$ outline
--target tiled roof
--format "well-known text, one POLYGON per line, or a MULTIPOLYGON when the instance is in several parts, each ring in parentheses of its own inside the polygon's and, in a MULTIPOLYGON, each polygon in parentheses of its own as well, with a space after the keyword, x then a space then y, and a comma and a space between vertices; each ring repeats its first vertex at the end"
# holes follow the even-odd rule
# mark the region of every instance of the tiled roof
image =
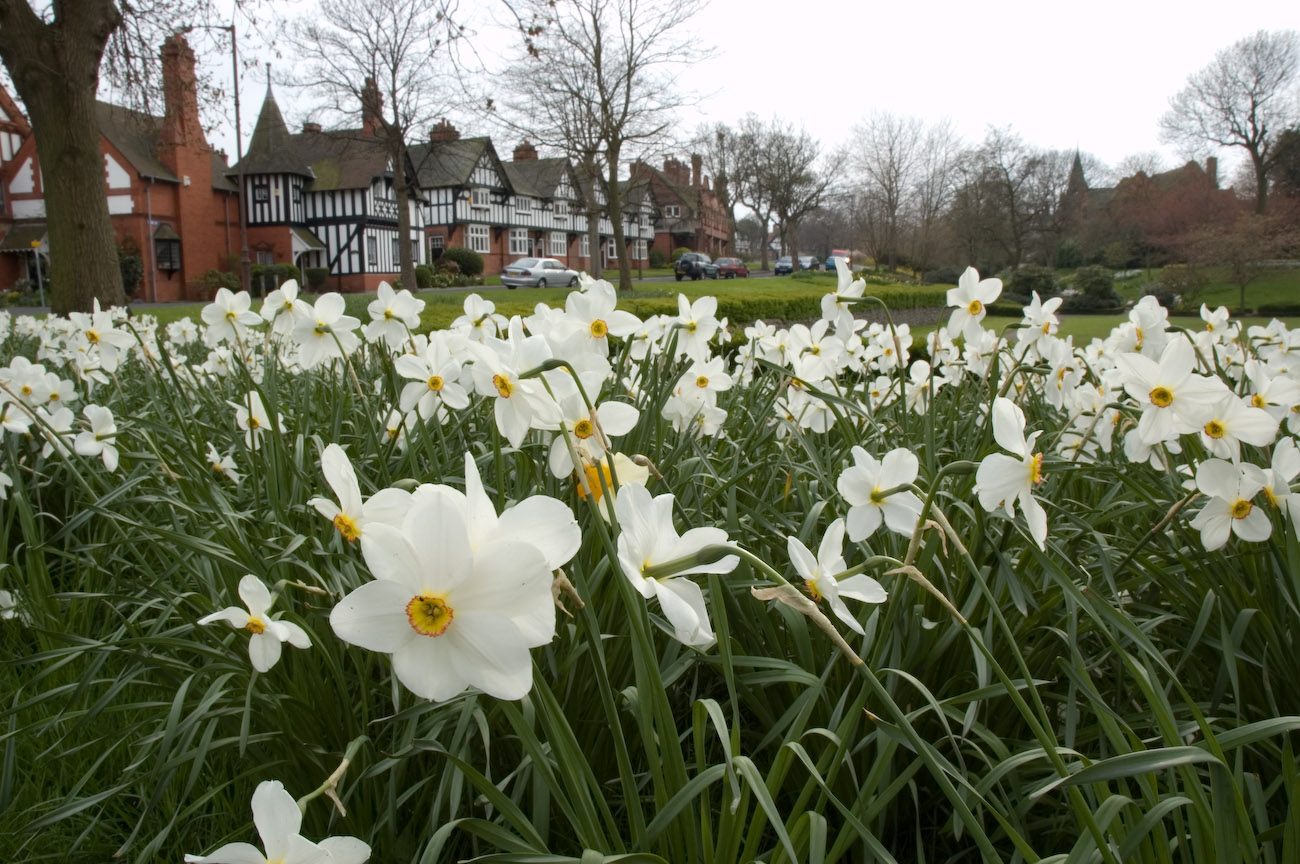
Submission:
POLYGON ((314 191, 367 188, 374 179, 387 174, 388 158, 387 146, 384 139, 364 136, 360 130, 308 131, 290 136, 293 148, 315 177, 310 188, 314 191))
POLYGON ((100 132, 128 161, 135 170, 143 177, 178 183, 178 177, 158 160, 157 141, 162 119, 140 112, 103 102, 96 102, 96 111, 100 132))
POLYGON ((245 174, 264 174, 287 173, 311 177, 309 166, 297 150, 269 86, 247 151, 244 155, 242 167, 245 174))
POLYGON ((568 173, 569 163, 567 159, 560 157, 544 159, 520 160, 503 163, 510 181, 516 192, 540 198, 554 198, 556 188, 568 173))

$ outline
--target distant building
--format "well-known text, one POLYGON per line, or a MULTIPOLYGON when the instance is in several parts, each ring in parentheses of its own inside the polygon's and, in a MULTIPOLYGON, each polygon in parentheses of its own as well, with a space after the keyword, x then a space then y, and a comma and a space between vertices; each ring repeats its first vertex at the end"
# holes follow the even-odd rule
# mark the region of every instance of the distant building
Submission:
POLYGON ((632 181, 646 183, 658 210, 659 219, 652 245, 669 255, 673 249, 683 247, 716 257, 728 251, 728 215, 721 205, 707 178, 702 175, 702 156, 693 153, 690 167, 671 157, 665 160, 662 171, 642 162, 634 162, 631 168, 632 181))

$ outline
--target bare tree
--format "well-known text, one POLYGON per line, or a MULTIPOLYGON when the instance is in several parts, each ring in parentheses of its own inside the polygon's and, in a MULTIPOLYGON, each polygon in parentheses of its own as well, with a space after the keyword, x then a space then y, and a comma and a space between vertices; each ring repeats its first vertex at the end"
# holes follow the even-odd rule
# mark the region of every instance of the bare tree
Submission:
POLYGON ((767 270, 771 226, 775 208, 775 194, 770 184, 771 178, 764 168, 769 131, 755 114, 748 114, 743 118, 736 131, 728 140, 732 150, 733 173, 730 184, 735 201, 751 210, 762 231, 760 247, 760 269, 767 270))
POLYGON ((686 99, 674 78, 679 69, 708 55, 695 38, 686 38, 684 25, 702 6, 689 0, 518 0, 514 10, 533 60, 532 75, 549 76, 552 69, 581 69, 587 74, 572 81, 583 88, 576 98, 586 101, 601 148, 605 197, 618 259, 620 290, 631 290, 631 270, 623 227, 623 194, 618 180, 623 160, 629 153, 663 139, 686 99))
POLYGON ((854 127, 851 134, 854 144, 850 159, 866 195, 867 228, 872 238, 871 251, 878 264, 884 261, 891 270, 895 267, 900 250, 902 229, 900 222, 915 186, 921 156, 922 124, 920 120, 877 110, 864 122, 854 127))
POLYGON ((178 27, 212 24, 218 15, 212 0, 170 0, 166 3, 129 3, 113 0, 41 3, 28 0, 0 0, 0 56, 30 119, 39 159, 44 169, 43 184, 50 250, 51 304, 56 313, 90 309, 94 299, 119 304, 125 301, 104 185, 104 167, 95 104, 101 80, 108 80, 129 102, 145 105, 146 95, 159 89, 158 45, 178 27))
POLYGON ((1186 87, 1170 100, 1170 109, 1161 119, 1162 138, 1192 151, 1205 145, 1244 148, 1250 158, 1256 177, 1256 213, 1265 212, 1268 188, 1268 161, 1275 134, 1296 121, 1300 108, 1293 89, 1300 69, 1300 38, 1295 31, 1260 31, 1219 52, 1212 63, 1189 76, 1186 87))
POLYGON ((703 125, 697 132, 692 146, 694 151, 702 154, 703 169, 714 178, 714 191, 720 206, 726 215, 728 236, 727 249, 734 254, 736 247, 736 221, 734 215, 734 202, 731 190, 732 178, 735 173, 736 145, 736 133, 723 123, 703 125))
POLYGON ((1116 181, 1135 175, 1140 172, 1149 177, 1162 172, 1167 168, 1164 158, 1157 151, 1143 151, 1128 155, 1118 162, 1112 172, 1116 181))
POLYGON ((331 112, 362 121, 362 132, 384 141, 393 170, 393 189, 397 204, 399 259, 403 286, 415 287, 414 255, 409 239, 411 232, 410 203, 418 193, 409 187, 407 142, 413 132, 428 127, 449 108, 449 93, 461 92, 453 85, 455 68, 454 43, 465 34, 464 26, 457 22, 455 0, 322 0, 318 12, 294 30, 293 39, 308 62, 298 76, 298 82, 323 95, 331 112))
POLYGON ((768 132, 759 164, 772 197, 772 204, 783 238, 790 246, 792 257, 798 258, 799 225, 802 219, 821 205, 831 183, 844 161, 843 155, 834 155, 822 161, 818 143, 802 129, 796 133, 792 127, 773 119, 768 132))
POLYGON ((917 156, 915 178, 908 206, 911 235, 909 258, 914 267, 924 270, 936 254, 941 221, 953 198, 958 174, 958 162, 963 147, 949 120, 944 120, 929 127, 926 131, 917 156))

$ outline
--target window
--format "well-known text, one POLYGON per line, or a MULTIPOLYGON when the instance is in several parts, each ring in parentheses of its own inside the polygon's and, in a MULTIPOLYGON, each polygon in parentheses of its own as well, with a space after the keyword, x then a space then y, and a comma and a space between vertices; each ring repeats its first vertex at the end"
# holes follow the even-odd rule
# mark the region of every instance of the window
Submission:
POLYGON ((617 261, 618 259, 615 241, 611 238, 607 243, 607 260, 612 261, 617 261))
POLYGON ((490 205, 489 189, 478 187, 470 190, 470 206, 474 208, 488 209, 490 205))
POLYGON ((155 259, 159 270, 171 274, 181 269, 180 238, 170 226, 164 224, 154 233, 155 251, 155 259))
POLYGON ((569 202, 564 200, 556 200, 554 203, 553 214, 555 219, 560 220, 567 220, 569 215, 569 202))
POLYGON ((391 242, 392 248, 392 260, 391 265, 395 268, 399 266, 401 251, 399 238, 393 237, 391 242))
POLYGON ((369 235, 366 239, 367 259, 368 266, 378 266, 378 247, 377 238, 369 235))
POLYGON ((529 255, 531 252, 528 229, 516 228, 511 228, 509 235, 509 253, 512 255, 529 255))
POLYGON ((580 257, 590 258, 590 235, 585 233, 581 236, 580 243, 580 257))
POLYGON ((664 208, 664 215, 668 217, 672 217, 676 218, 681 216, 681 209, 679 205, 666 205, 664 208))
POLYGON ((253 186, 254 200, 257 203, 264 203, 269 201, 269 186, 264 183, 258 183, 253 186))
POLYGON ((294 185, 291 190, 291 197, 292 203, 297 204, 301 202, 301 187, 297 185, 294 185))
POLYGON ((632 248, 632 258, 635 260, 645 260, 647 257, 647 241, 643 239, 635 241, 632 248))
POLYGON ((524 196, 520 196, 516 198, 516 209, 518 213, 522 213, 524 214, 531 213, 532 207, 532 202, 531 198, 524 196))
POLYGON ((429 254, 429 260, 433 261, 439 259, 442 255, 445 248, 446 238, 441 235, 433 235, 428 238, 429 254))
POLYGON ((556 257, 567 255, 567 239, 565 233, 561 232, 551 232, 550 236, 549 251, 551 256, 556 257))
POLYGON ((419 259, 420 247, 418 239, 411 239, 411 249, 412 261, 415 263, 419 263, 419 259))
POLYGON ((467 234, 470 248, 474 251, 483 254, 487 254, 491 252, 489 229, 488 225, 478 224, 472 224, 467 226, 467 234))

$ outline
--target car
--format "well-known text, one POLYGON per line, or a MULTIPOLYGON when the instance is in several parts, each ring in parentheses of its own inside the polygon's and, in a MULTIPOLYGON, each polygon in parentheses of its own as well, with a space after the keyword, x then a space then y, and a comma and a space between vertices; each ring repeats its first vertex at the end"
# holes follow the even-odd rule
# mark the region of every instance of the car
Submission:
POLYGON ((825 265, 825 269, 830 272, 836 271, 835 259, 839 258, 843 258, 846 264, 850 264, 848 254, 845 250, 837 249, 833 249, 826 259, 825 265))
POLYGON ((706 277, 716 279, 718 275, 718 267, 707 254, 695 252, 688 252, 682 254, 674 264, 674 274, 676 281, 680 281, 684 278, 689 278, 696 281, 706 277))
POLYGON ((799 256, 799 270, 814 271, 819 270, 820 265, 816 257, 812 256, 799 256))
POLYGON ((778 258, 774 266, 774 275, 778 276, 783 275, 790 275, 793 271, 793 260, 789 255, 778 258))
POLYGON ((579 282, 578 273, 566 267, 565 263, 553 258, 522 258, 511 263, 502 270, 501 281, 507 288, 512 289, 523 286, 531 286, 540 288, 562 286, 576 287, 579 282))
POLYGON ((749 270, 742 260, 737 258, 719 258, 714 262, 718 268, 718 278, 737 278, 735 277, 747 278, 749 274, 749 270))

